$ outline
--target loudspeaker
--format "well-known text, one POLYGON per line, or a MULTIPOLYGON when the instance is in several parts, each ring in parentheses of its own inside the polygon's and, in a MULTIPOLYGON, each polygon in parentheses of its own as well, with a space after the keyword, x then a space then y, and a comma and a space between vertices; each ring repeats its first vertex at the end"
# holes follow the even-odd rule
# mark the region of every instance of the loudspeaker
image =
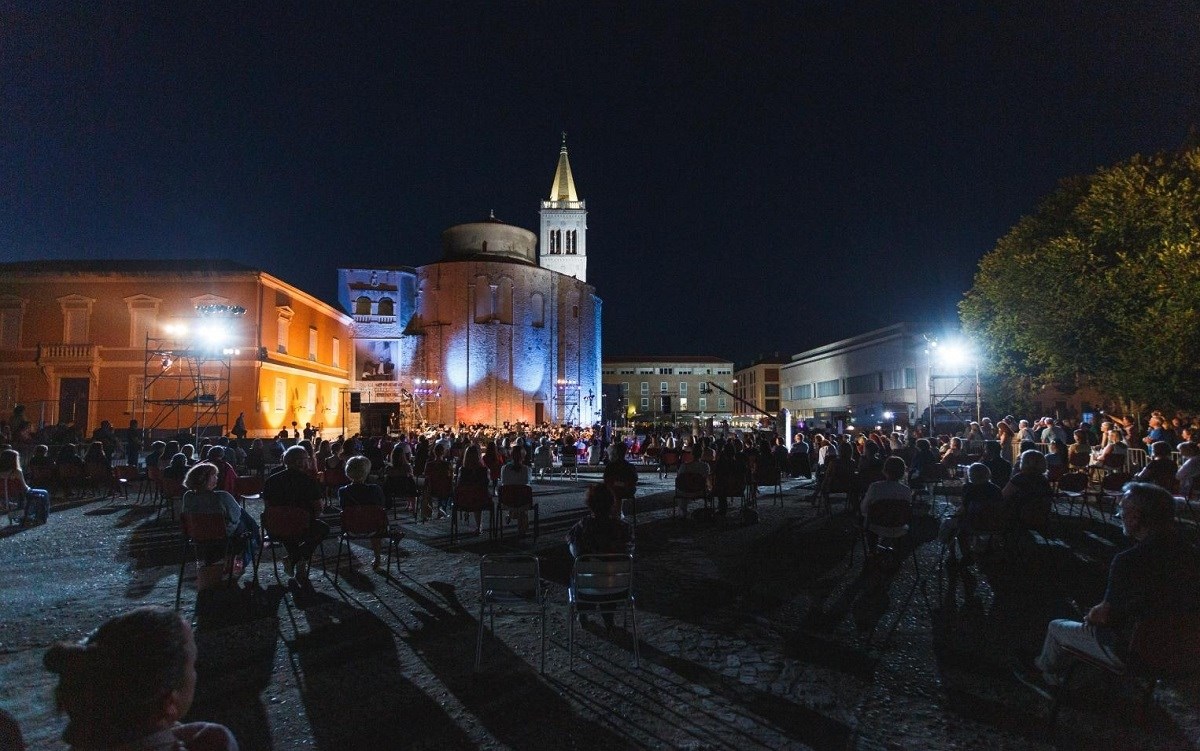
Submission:
POLYGON ((350 413, 361 413, 361 392, 350 392, 350 413))

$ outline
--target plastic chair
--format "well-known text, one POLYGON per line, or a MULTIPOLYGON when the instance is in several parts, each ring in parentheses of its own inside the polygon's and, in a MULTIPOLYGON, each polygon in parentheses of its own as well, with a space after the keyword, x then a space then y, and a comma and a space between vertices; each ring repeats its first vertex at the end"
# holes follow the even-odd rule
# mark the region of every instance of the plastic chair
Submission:
POLYGON ((678 472, 681 460, 681 455, 677 450, 671 449, 662 450, 659 467, 659 473, 660 479, 670 472, 678 472))
MULTIPOLYGON (((257 580, 260 562, 265 550, 270 547, 274 574, 279 580, 277 556, 275 550, 277 544, 298 543, 304 539, 310 523, 310 515, 305 509, 287 506, 267 506, 260 518, 260 544, 258 553, 254 561, 254 575, 257 580)), ((325 560, 323 540, 319 547, 323 566, 325 560)))
POLYGON ((560 474, 565 478, 569 475, 574 479, 578 479, 577 467, 578 469, 578 457, 572 448, 568 447, 562 454, 561 463, 559 470, 560 474))
POLYGON ((489 487, 481 485, 460 485, 456 488, 451 507, 451 520, 450 541, 452 545, 457 535, 460 515, 477 511, 488 515, 488 523, 489 537, 495 537, 496 529, 495 507, 489 487))
MULTIPOLYGON (((869 547, 868 533, 877 536, 876 549, 895 550, 895 543, 908 535, 912 514, 910 499, 894 498, 884 498, 869 504, 863 527, 860 533, 865 555, 869 557, 873 551, 869 547), (887 547, 883 544, 885 540, 889 543, 887 547)), ((919 565, 914 544, 911 556, 913 561, 915 574, 920 577, 919 565)))
POLYGON ((1147 618, 1135 624, 1129 647, 1129 656, 1125 668, 1119 668, 1064 645, 1065 651, 1075 658, 1054 694, 1049 720, 1050 728, 1054 727, 1061 704, 1066 696, 1070 680, 1079 665, 1087 664, 1113 675, 1143 684, 1134 718, 1140 724, 1144 724, 1147 712, 1153 700, 1154 689, 1162 680, 1189 676, 1200 672, 1200 614, 1183 615, 1170 615, 1147 618))
POLYGON ((84 470, 83 466, 76 464, 62 464, 57 467, 58 478, 62 486, 65 497, 69 499, 72 495, 72 487, 82 488, 84 477, 84 470))
POLYGON ((112 468, 112 476, 116 486, 116 490, 119 490, 123 498, 127 500, 129 499, 128 487, 130 483, 144 481, 145 478, 141 475, 140 471, 135 465, 117 465, 112 468))
POLYGON ((220 559, 228 568, 229 583, 233 582, 234 567, 229 560, 231 539, 227 534, 226 517, 219 513, 182 513, 181 518, 181 525, 183 536, 183 546, 178 577, 175 605, 177 611, 180 607, 183 580, 187 559, 186 553, 189 546, 193 549, 197 571, 198 587, 200 572, 203 566, 211 565, 211 556, 203 555, 221 545, 222 555, 220 559))
MULTIPOLYGON (((1114 511, 1121 496, 1124 485, 1133 480, 1132 474, 1122 471, 1115 471, 1107 474, 1102 478, 1098 486, 1088 491, 1087 495, 1095 499, 1096 506, 1101 515, 1101 522, 1105 519, 1105 501, 1111 502, 1111 507, 1114 511)), ((1110 517, 1112 512, 1109 512, 1110 517)))
POLYGON ((706 476, 695 472, 677 474, 675 480, 675 489, 672 504, 672 518, 676 515, 678 508, 677 500, 703 500, 707 506, 709 495, 706 476))
POLYGON ((544 673, 546 646, 546 623, 547 589, 541 580, 539 559, 532 555, 505 555, 501 556, 485 555, 480 561, 481 598, 477 635, 475 662, 475 671, 481 667, 485 619, 489 623, 488 627, 495 636, 495 617, 498 613, 502 615, 534 615, 538 617, 541 631, 541 653, 539 670, 544 673))
POLYGON ((573 671, 574 635, 576 618, 580 611, 596 609, 606 612, 620 608, 632 623, 633 650, 635 666, 640 668, 640 655, 637 630, 636 605, 633 589, 633 556, 629 554, 584 554, 575 559, 568 587, 569 665, 573 671))
POLYGON ((778 467, 770 466, 761 466, 756 468, 754 475, 754 482, 757 487, 767 487, 772 488, 772 495, 773 503, 777 500, 781 506, 783 505, 782 490, 782 474, 778 467))
POLYGON ((234 494, 240 504, 244 508, 247 500, 260 500, 261 496, 264 480, 261 476, 253 475, 249 476, 238 476, 235 481, 235 489, 234 494))
MULTIPOLYGON (((533 492, 531 486, 523 485, 502 485, 499 489, 499 511, 506 509, 516 509, 525 506, 531 506, 534 520, 533 542, 538 541, 540 522, 539 515, 539 505, 533 502, 533 492)), ((498 537, 503 538, 504 525, 497 521, 498 537)))
POLYGON ((5 478, 0 480, 3 491, 3 497, 4 509, 7 514, 10 526, 23 524, 26 516, 27 503, 23 492, 17 485, 15 478, 5 478))
POLYGON ((1068 501, 1068 519, 1072 516, 1076 503, 1080 504, 1080 514, 1082 518, 1082 511, 1086 506, 1084 498, 1089 482, 1089 478, 1085 472, 1078 471, 1064 473, 1058 480, 1055 490, 1056 498, 1068 501))
POLYGON ((388 554, 385 572, 390 573, 393 556, 395 552, 398 571, 399 567, 399 542, 404 536, 403 531, 391 529, 386 509, 381 506, 367 505, 346 506, 341 513, 341 532, 338 539, 338 547, 335 559, 335 586, 338 581, 343 544, 344 543, 348 559, 352 554, 350 540, 379 538, 388 540, 388 554))
POLYGON ((169 510, 173 521, 176 517, 176 501, 181 502, 185 489, 182 480, 163 476, 158 501, 155 508, 160 516, 163 509, 169 510))
POLYGON ((418 500, 420 493, 415 478, 411 476, 395 474, 389 474, 384 477, 382 485, 387 498, 392 501, 391 510, 394 518, 399 512, 403 503, 403 511, 411 511, 414 521, 418 518, 418 500))

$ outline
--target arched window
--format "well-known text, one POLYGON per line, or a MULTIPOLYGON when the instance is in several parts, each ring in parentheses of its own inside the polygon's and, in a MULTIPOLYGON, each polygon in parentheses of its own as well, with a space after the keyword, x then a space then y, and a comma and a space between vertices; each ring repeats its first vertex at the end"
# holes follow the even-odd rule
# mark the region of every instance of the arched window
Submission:
POLYGON ((392 299, 384 297, 379 300, 378 307, 378 315, 383 316, 394 316, 394 303, 392 299))
POLYGON ((356 315, 371 315, 371 310, 372 304, 370 298, 366 296, 361 296, 356 299, 354 313, 356 315))
POLYGON ((530 303, 531 325, 536 328, 542 328, 545 324, 545 305, 543 293, 536 292, 531 295, 530 303))
POLYGON ((480 275, 475 277, 473 288, 474 302, 474 318, 476 323, 490 323, 494 314, 494 293, 487 276, 480 275))

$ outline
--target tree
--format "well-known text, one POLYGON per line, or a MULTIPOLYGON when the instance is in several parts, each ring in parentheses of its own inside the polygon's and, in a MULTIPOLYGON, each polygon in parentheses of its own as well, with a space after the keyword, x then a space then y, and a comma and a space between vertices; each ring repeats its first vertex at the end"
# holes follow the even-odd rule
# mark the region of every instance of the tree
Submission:
POLYGON ((1128 404, 1190 409, 1200 406, 1200 196, 1200 146, 1179 151, 1132 159, 1084 177, 1068 179, 1029 216, 1022 218, 980 262, 973 286, 958 306, 964 331, 980 341, 993 369, 1002 375, 1073 388, 1090 385, 1128 404))

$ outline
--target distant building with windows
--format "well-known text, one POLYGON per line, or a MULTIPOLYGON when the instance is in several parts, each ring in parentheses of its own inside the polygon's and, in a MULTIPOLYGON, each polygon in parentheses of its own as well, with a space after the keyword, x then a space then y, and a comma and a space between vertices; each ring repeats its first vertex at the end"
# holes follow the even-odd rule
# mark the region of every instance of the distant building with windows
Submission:
POLYGON ((104 419, 120 430, 132 419, 157 433, 196 429, 208 435, 229 431, 241 413, 250 438, 272 436, 293 423, 321 425, 328 431, 341 424, 349 374, 351 318, 336 308, 268 273, 228 260, 55 260, 0 264, 0 419, 6 419, 18 403, 35 427, 69 425, 87 437, 104 419))
POLYGON ((615 420, 644 421, 698 419, 729 419, 732 415, 734 399, 717 389, 709 387, 711 382, 732 393, 734 362, 714 356, 613 356, 604 358, 602 366, 605 418, 615 420))
POLYGON ((741 401, 734 404, 733 410, 734 416, 762 416, 759 410, 776 416, 782 405, 781 389, 781 366, 790 360, 777 354, 775 356, 761 358, 735 372, 734 391, 741 401))

